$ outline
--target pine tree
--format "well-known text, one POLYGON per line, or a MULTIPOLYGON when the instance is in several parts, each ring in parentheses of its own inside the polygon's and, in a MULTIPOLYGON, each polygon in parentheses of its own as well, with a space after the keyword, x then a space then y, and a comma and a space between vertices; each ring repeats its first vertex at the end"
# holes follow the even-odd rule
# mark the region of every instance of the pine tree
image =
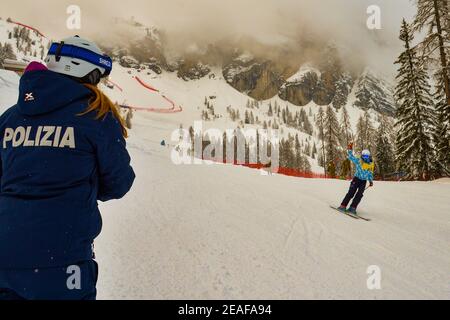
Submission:
POLYGON ((355 150, 361 152, 365 145, 365 138, 363 134, 361 133, 365 132, 365 122, 363 117, 361 115, 358 119, 358 121, 356 127, 356 133, 355 150))
POLYGON ((341 132, 340 137, 341 144, 344 148, 349 145, 350 142, 353 141, 353 135, 350 122, 350 116, 349 116, 347 108, 344 106, 342 109, 340 123, 341 132))
POLYGON ((10 43, 5 43, 3 46, 0 42, 0 64, 3 64, 4 60, 7 59, 16 59, 13 49, 10 43))
MULTIPOLYGON (((326 158, 329 166, 332 162, 335 167, 335 162, 340 158, 338 149, 339 143, 339 125, 336 114, 332 107, 328 106, 326 110, 325 121, 324 136, 325 138, 326 158)), ((336 175, 334 174, 331 176, 333 177, 336 175)))
POLYGON ((421 64, 415 49, 411 47, 411 42, 413 38, 409 25, 403 20, 400 34, 400 38, 404 43, 405 50, 399 57, 395 63, 400 65, 396 79, 398 82, 396 88, 395 96, 399 106, 397 110, 397 140, 396 138, 397 157, 396 161, 400 169, 405 171, 407 178, 417 180, 428 179, 433 177, 433 173, 434 151, 432 145, 432 137, 431 133, 434 125, 433 111, 431 107, 433 103, 431 98, 429 81, 429 77, 425 66, 421 64))
POLYGON ((300 143, 298 134, 296 134, 295 137, 295 142, 294 146, 295 150, 295 166, 294 168, 300 171, 302 171, 304 163, 301 151, 301 145, 300 143))
POLYGON ((447 105, 450 105, 450 76, 448 50, 450 43, 450 17, 449 0, 417 0, 418 11, 413 24, 414 31, 418 31, 420 32, 425 28, 429 28, 428 29, 425 39, 419 44, 419 48, 422 50, 423 56, 422 58, 427 62, 434 60, 434 52, 439 49, 440 71, 442 74, 447 102, 447 105))
POLYGON ((386 116, 380 116, 380 125, 377 131, 376 138, 376 146, 375 159, 376 165, 375 167, 377 172, 382 178, 384 180, 388 174, 392 173, 395 169, 395 161, 393 151, 393 144, 389 137, 391 137, 392 125, 389 120, 386 116))
MULTIPOLYGON (((351 127, 350 118, 347 108, 343 106, 341 114, 340 125, 340 130, 339 139, 344 150, 346 149, 349 144, 353 141, 353 135, 351 127)), ((341 164, 341 169, 340 176, 345 180, 351 172, 351 164, 349 159, 345 158, 341 164)))
POLYGON ((365 132, 365 138, 366 140, 365 145, 365 149, 374 150, 375 150, 375 139, 376 131, 373 124, 372 118, 369 112, 367 110, 364 114, 365 132))
POLYGON ((271 102, 269 105, 268 116, 271 117, 273 116, 273 112, 272 105, 271 102))
POLYGON ((449 106, 446 101, 445 91, 442 73, 438 73, 437 85, 437 89, 435 93, 436 109, 436 126, 433 133, 433 140, 436 152, 436 159, 435 163, 436 173, 439 176, 450 176, 450 113, 449 106))
POLYGON ((280 143, 280 163, 281 167, 288 168, 294 168, 295 166, 295 155, 293 149, 292 137, 289 135, 287 139, 282 139, 280 143))
POLYGON ((254 125, 255 124, 255 120, 254 115, 252 110, 250 113, 249 120, 250 120, 250 124, 254 125))
POLYGON ((318 134, 320 139, 322 143, 322 148, 321 157, 319 157, 319 164, 324 167, 325 173, 326 175, 326 170, 325 143, 325 135, 324 131, 325 127, 325 114, 322 107, 319 107, 319 110, 316 119, 316 125, 318 129, 319 133, 318 134))
POLYGON ((311 156, 314 160, 316 158, 317 150, 316 144, 314 141, 313 147, 311 152, 311 156))
POLYGON ((356 141, 356 150, 360 152, 365 149, 374 150, 375 146, 374 140, 375 134, 375 130, 372 123, 372 119, 369 112, 367 111, 360 117, 357 124, 356 141))

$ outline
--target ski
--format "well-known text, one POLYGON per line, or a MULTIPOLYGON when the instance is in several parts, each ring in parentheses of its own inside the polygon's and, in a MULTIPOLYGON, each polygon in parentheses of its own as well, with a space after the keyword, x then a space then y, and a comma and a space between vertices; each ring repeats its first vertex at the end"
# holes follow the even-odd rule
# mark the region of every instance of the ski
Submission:
POLYGON ((370 221, 372 220, 358 215, 353 214, 347 211, 344 212, 339 210, 337 207, 331 206, 329 207, 337 211, 338 211, 338 212, 353 218, 356 219, 360 219, 366 221, 370 221))
MULTIPOLYGON (((359 215, 356 215, 358 218, 359 219, 366 221, 369 221, 367 222, 371 221, 371 219, 363 217, 359 215)), ((346 212, 348 213, 346 214, 352 214, 350 213, 346 212)))

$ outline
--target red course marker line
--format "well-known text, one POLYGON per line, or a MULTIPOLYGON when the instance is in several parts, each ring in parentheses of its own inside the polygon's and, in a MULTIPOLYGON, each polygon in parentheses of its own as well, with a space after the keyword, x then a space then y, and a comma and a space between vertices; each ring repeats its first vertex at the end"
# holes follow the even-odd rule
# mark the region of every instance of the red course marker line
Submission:
POLYGON ((39 35, 45 38, 48 38, 45 35, 35 28, 21 23, 19 22, 14 21, 10 20, 11 23, 24 27, 31 30, 35 32, 39 35))
POLYGON ((134 77, 141 85, 150 90, 155 92, 159 92, 160 91, 152 87, 144 82, 138 77, 134 77))
MULTIPOLYGON (((143 111, 166 114, 173 113, 179 113, 183 111, 183 108, 180 106, 177 107, 173 101, 168 98, 164 95, 160 95, 168 102, 169 102, 172 107, 170 109, 164 108, 144 107, 140 107, 124 105, 120 105, 121 108, 132 109, 132 110, 143 111)), ((144 87, 149 90, 155 92, 159 93, 160 91, 154 88, 147 84, 138 77, 132 77, 135 79, 144 87)))

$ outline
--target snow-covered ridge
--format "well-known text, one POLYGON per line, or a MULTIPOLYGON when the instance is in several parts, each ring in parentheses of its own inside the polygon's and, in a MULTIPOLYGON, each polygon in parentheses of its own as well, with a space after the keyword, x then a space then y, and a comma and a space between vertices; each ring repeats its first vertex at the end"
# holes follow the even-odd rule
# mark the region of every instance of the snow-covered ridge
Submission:
POLYGON ((314 73, 319 77, 321 76, 321 72, 311 64, 309 63, 304 63, 296 73, 286 80, 287 83, 297 82, 303 80, 306 74, 310 73, 314 73))
POLYGON ((15 58, 20 61, 30 62, 31 61, 42 61, 44 59, 50 44, 50 40, 46 38, 34 31, 18 25, 14 23, 7 22, 6 20, 0 20, 0 43, 10 45, 13 51, 15 58))

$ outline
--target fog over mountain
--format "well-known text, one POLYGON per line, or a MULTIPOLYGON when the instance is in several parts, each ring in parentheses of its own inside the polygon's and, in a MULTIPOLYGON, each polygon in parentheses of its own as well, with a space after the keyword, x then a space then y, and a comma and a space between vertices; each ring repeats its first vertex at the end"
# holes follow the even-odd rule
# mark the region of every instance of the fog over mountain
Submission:
POLYGON ((413 3, 409 0, 281 0, 230 0, 226 1, 210 0, 187 1, 183 0, 146 0, 112 1, 100 0, 95 2, 86 0, 72 1, 63 0, 59 1, 48 0, 36 1, 28 0, 14 1, 8 0, 3 2, 1 16, 13 18, 33 25, 52 38, 56 39, 77 33, 81 35, 103 41, 118 41, 118 38, 126 38, 130 36, 125 30, 118 30, 113 21, 113 17, 132 18, 146 25, 154 26, 164 31, 168 51, 183 52, 187 49, 200 48, 210 43, 225 42, 231 39, 253 39, 246 42, 249 46, 256 43, 283 48, 298 45, 306 37, 320 44, 331 41, 343 49, 343 53, 348 57, 347 61, 359 62, 372 66, 380 72, 391 76, 395 68, 392 64, 400 50, 401 43, 397 40, 399 27, 402 17, 411 18, 414 13, 413 3), (82 29, 78 31, 66 29, 67 7, 73 4, 80 6, 82 17, 82 29), (369 30, 366 25, 368 15, 366 11, 369 5, 377 5, 381 8, 382 30, 369 30))

